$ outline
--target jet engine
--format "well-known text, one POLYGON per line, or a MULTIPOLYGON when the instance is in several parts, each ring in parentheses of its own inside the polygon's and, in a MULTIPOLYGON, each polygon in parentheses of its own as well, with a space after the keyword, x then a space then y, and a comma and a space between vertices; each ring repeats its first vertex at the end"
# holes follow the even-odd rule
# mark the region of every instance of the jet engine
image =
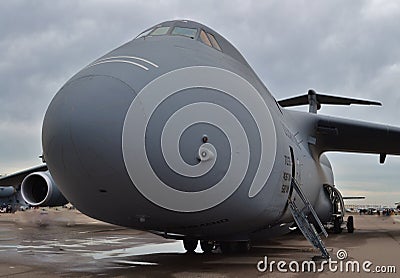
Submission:
POLYGON ((0 198, 5 198, 10 197, 14 195, 16 191, 14 187, 13 186, 9 186, 3 187, 5 186, 0 186, 0 198))
POLYGON ((25 177, 21 185, 21 192, 25 202, 32 206, 60 206, 64 205, 68 203, 67 199, 62 195, 50 174, 49 171, 44 172, 35 172, 25 177))

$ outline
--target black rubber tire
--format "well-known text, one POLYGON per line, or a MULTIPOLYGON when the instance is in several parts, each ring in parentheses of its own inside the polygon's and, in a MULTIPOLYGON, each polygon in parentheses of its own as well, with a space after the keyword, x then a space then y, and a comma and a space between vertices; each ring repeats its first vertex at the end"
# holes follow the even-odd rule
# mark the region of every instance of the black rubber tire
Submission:
POLYGON ((348 233, 353 233, 354 231, 354 220, 353 216, 349 216, 347 220, 347 225, 346 223, 348 233))
POLYGON ((214 248, 214 243, 213 241, 205 240, 200 240, 200 244, 201 248, 205 254, 210 254, 214 248))
POLYGON ((334 234, 340 234, 342 231, 340 220, 340 218, 339 217, 335 217, 334 221, 334 225, 333 230, 334 234))
POLYGON ((236 248, 237 248, 237 252, 240 253, 248 253, 251 249, 251 245, 250 241, 241 241, 243 242, 238 242, 236 248))
POLYGON ((233 252, 232 247, 231 242, 220 242, 220 248, 222 253, 225 254, 229 254, 233 252))
POLYGON ((226 254, 230 254, 234 253, 237 254, 246 253, 250 251, 251 247, 251 245, 249 241, 234 241, 232 242, 221 242, 220 244, 221 252, 226 254))
POLYGON ((184 239, 183 241, 183 245, 185 249, 187 252, 188 253, 194 253, 194 251, 196 248, 198 244, 198 240, 192 239, 184 239))

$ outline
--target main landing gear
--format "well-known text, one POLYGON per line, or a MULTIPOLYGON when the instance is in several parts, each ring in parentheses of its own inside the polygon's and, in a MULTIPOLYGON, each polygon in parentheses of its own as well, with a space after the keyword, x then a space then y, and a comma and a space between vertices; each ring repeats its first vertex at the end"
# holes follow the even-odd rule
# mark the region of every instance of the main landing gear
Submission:
POLYGON ((330 229, 331 227, 334 234, 338 234, 342 233, 343 229, 347 229, 347 233, 354 233, 354 220, 353 216, 349 215, 346 222, 344 219, 345 213, 345 208, 342 195, 340 193, 334 186, 325 184, 324 187, 328 194, 332 203, 333 210, 332 215, 331 222, 328 222, 327 225, 330 229))
POLYGON ((341 234, 344 228, 348 230, 346 231, 349 233, 354 233, 354 220, 353 216, 348 216, 347 221, 344 221, 344 217, 338 216, 335 215, 334 218, 333 223, 333 227, 332 229, 334 234, 341 234))
POLYGON ((353 233, 354 231, 354 221, 353 216, 348 216, 346 225, 348 233, 353 233))
MULTIPOLYGON (((218 249, 219 246, 221 253, 226 254, 242 253, 246 253, 250 251, 251 247, 250 241, 226 241, 218 242, 211 240, 200 240, 200 244, 201 248, 205 254, 210 254, 218 249)), ((183 240, 183 245, 187 253, 194 253, 194 251, 197 247, 199 240, 187 238, 183 240)))

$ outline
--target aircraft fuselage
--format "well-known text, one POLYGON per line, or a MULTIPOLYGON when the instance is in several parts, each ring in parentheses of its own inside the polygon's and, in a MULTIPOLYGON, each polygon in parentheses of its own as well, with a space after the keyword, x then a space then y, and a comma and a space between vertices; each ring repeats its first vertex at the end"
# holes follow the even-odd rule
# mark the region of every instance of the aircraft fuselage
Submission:
POLYGON ((281 108, 245 60, 229 42, 212 30, 198 23, 175 21, 159 26, 169 28, 166 34, 140 36, 103 56, 78 72, 60 89, 47 110, 43 126, 43 147, 45 160, 52 176, 65 197, 82 212, 92 217, 122 226, 200 238, 246 238, 257 232, 268 230, 283 223, 293 223, 287 204, 292 176, 298 181, 319 214, 326 215, 330 207, 320 201, 323 184, 333 184, 333 176, 327 158, 315 156, 308 146, 308 135, 297 124, 297 114, 281 108), (213 35, 222 50, 201 40, 202 31, 213 35), (178 34, 174 34, 176 27, 193 30, 193 38, 179 29, 178 34))

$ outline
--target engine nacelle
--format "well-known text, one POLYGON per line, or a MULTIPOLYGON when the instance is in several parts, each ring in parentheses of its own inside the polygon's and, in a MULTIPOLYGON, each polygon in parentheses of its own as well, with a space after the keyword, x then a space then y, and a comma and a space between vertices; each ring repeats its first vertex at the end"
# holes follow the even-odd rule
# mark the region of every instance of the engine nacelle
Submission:
POLYGON ((68 203, 67 199, 62 195, 50 174, 48 170, 45 172, 36 172, 26 176, 22 183, 21 188, 21 192, 24 199, 27 204, 34 206, 60 206, 64 205, 68 203))
POLYGON ((0 198, 5 198, 13 196, 16 192, 15 188, 12 186, 0 186, 0 198))

